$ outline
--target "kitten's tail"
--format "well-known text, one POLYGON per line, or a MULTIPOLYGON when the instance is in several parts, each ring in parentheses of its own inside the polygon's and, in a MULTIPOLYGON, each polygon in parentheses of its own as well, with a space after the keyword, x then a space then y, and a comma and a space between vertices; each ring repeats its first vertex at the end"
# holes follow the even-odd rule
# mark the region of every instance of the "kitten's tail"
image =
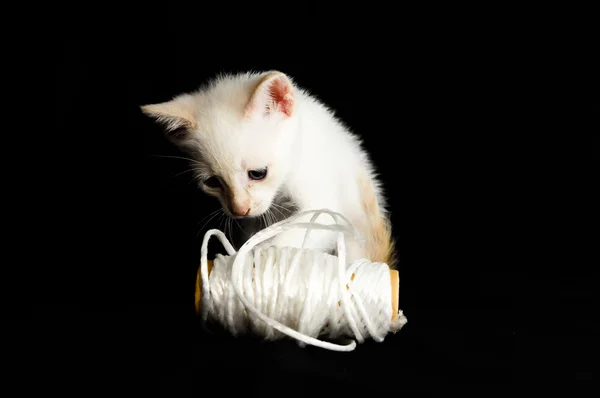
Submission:
POLYGON ((394 240, 392 234, 391 224, 387 216, 383 214, 370 177, 365 174, 360 177, 360 185, 362 193, 362 200, 363 208, 367 216, 366 248, 369 259, 373 262, 382 262, 388 264, 391 268, 395 268, 396 264, 396 249, 394 240))

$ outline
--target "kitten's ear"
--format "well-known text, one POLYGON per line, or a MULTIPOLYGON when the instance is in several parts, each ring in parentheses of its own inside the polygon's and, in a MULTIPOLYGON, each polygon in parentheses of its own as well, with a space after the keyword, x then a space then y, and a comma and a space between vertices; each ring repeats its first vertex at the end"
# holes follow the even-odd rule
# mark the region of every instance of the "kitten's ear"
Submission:
POLYGON ((291 81, 283 72, 273 71, 265 74, 258 84, 246 106, 245 111, 245 116, 250 117, 256 115, 268 116, 276 113, 280 113, 288 117, 292 115, 295 103, 294 92, 293 86, 291 81))
POLYGON ((141 109, 143 113, 153 118, 160 123, 164 125, 169 137, 174 139, 179 138, 188 131, 196 128, 195 105, 194 99, 190 94, 185 94, 177 97, 170 101, 156 104, 142 105, 141 109))

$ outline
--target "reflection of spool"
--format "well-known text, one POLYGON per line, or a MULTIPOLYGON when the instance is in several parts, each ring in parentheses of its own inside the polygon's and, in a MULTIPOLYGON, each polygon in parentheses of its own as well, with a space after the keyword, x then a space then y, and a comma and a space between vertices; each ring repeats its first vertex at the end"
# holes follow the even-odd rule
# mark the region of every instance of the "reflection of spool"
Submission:
MULTIPOLYGON (((392 270, 391 268, 390 273, 391 293, 392 300, 391 304, 392 310, 392 320, 396 320, 398 315, 399 282, 399 274, 397 270, 392 270)), ((200 275, 200 267, 197 273, 195 293, 195 306, 197 314, 200 310, 201 301, 202 281, 200 275)), ((209 277, 213 267, 213 261, 208 259, 208 267, 209 277)), ((351 279, 354 280, 354 273, 351 279)))

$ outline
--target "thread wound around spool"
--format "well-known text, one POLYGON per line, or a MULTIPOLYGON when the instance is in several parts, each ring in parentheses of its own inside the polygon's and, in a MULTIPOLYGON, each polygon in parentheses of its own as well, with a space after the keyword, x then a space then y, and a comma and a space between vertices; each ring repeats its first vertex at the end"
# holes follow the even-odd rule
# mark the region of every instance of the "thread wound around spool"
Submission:
MULTIPOLYGON (((392 308, 392 320, 396 320, 398 316, 399 285, 399 275, 398 270, 390 269, 390 280, 392 295, 391 293, 392 300, 391 304, 392 308)), ((202 283, 200 271, 200 267, 198 267, 195 286, 195 307, 197 315, 200 312, 201 300, 202 283)), ((207 260, 209 277, 213 267, 213 260, 207 260)))
POLYGON ((326 209, 321 209, 299 213, 281 222, 274 224, 252 236, 237 252, 222 232, 215 229, 206 232, 201 249, 201 260, 196 279, 195 294, 195 308, 204 321, 215 321, 235 336, 250 332, 271 340, 286 336, 296 339, 302 345, 308 344, 335 351, 353 351, 356 345, 370 338, 383 343, 386 333, 399 331, 408 321, 398 308, 399 288, 399 272, 391 269, 385 263, 371 262, 365 258, 347 262, 346 245, 347 237, 361 243, 361 237, 344 216, 326 209), (309 234, 314 229, 330 231, 337 234, 337 256, 311 250, 303 249, 309 234), (307 229, 302 248, 265 246, 260 244, 291 228, 307 229), (213 261, 208 260, 208 241, 213 236, 218 237, 228 255, 217 255, 213 261), (321 224, 315 222, 322 213, 333 217, 334 224, 321 224), (337 344, 318 337, 334 339, 350 337, 348 344, 337 344), (311 216, 309 222, 302 222, 301 217, 311 216))

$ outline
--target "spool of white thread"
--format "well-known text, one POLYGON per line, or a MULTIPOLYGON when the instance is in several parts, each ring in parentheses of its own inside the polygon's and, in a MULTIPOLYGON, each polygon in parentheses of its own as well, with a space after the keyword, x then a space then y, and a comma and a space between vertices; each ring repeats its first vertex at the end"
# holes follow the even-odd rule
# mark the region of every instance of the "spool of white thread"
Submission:
POLYGON ((346 264, 345 240, 347 236, 358 239, 356 232, 342 215, 325 209, 300 213, 260 231, 248 240, 237 253, 221 231, 214 229, 205 233, 201 253, 201 265, 197 274, 195 302, 197 312, 201 313, 203 321, 217 322, 232 334, 251 333, 270 340, 279 339, 287 336, 297 339, 301 345, 309 344, 336 351, 353 351, 357 341, 361 343, 369 338, 382 343, 387 333, 399 331, 408 320, 398 308, 399 279, 398 270, 392 270, 385 263, 372 263, 365 259, 346 264), (337 256, 312 250, 257 245, 290 228, 306 228, 305 242, 311 229, 323 229, 339 233, 337 256), (227 256, 217 255, 213 261, 207 260, 208 240, 216 235, 227 251, 227 256), (342 345, 318 339, 323 336, 334 338, 346 338, 353 336, 356 340, 342 345), (329 214, 336 224, 322 224, 314 222, 322 214, 329 214), (309 223, 295 221, 309 214, 313 215, 309 223))

